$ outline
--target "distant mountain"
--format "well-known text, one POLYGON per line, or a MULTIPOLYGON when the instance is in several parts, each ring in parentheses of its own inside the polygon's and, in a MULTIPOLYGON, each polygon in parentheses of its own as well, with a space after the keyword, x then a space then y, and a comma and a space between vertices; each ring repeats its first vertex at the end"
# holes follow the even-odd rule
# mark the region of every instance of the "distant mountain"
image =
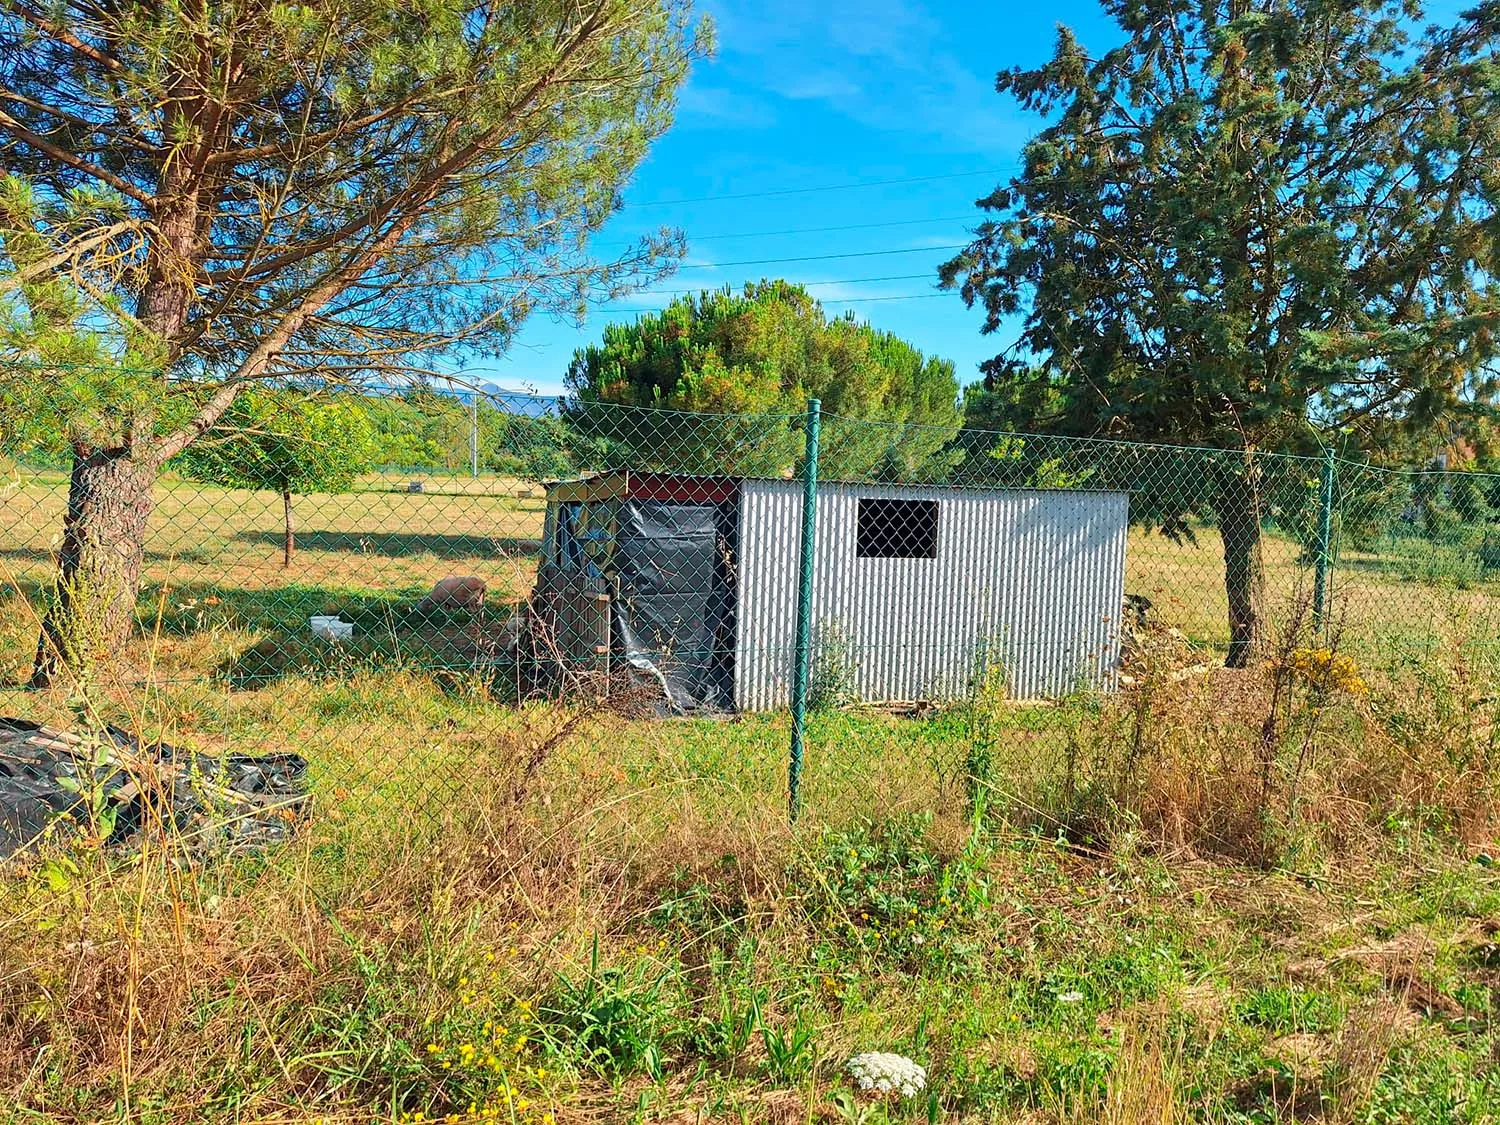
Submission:
MULTIPOLYGON (((434 380, 423 386, 432 393, 452 397, 467 403, 475 393, 481 396, 494 407, 507 413, 536 417, 558 413, 560 396, 529 393, 482 380, 472 383, 464 379, 463 383, 434 380)), ((411 388, 400 386, 367 386, 363 388, 366 392, 400 394, 411 388)))

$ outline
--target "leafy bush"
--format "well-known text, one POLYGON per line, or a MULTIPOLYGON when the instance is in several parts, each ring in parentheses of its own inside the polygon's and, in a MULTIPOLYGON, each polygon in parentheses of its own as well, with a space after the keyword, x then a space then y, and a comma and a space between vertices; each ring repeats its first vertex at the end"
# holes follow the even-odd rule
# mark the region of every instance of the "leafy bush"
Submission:
POLYGON ((819 888, 803 905, 809 922, 840 937, 845 944, 906 966, 935 965, 976 956, 981 949, 968 928, 989 905, 990 887, 985 867, 990 847, 978 833, 969 837, 957 853, 947 856, 934 847, 931 816, 915 814, 822 835, 815 850, 800 858, 791 878, 798 884, 819 888))

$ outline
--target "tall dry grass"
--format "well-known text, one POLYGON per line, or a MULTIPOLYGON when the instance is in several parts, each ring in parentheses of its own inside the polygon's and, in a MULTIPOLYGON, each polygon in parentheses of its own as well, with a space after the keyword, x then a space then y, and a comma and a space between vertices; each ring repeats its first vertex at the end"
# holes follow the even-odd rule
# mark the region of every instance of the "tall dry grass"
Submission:
POLYGON ((1477 848, 1494 842, 1500 823, 1500 672, 1488 641, 1454 615, 1437 644, 1406 660, 1364 668, 1347 649, 1338 623, 1316 630, 1304 603, 1278 624, 1255 665, 1238 671, 1219 667, 1173 630, 1146 637, 1135 654, 1131 687, 1080 709, 1061 747, 1039 760, 1028 746, 1024 760, 995 748, 993 772, 1009 777, 997 786, 1000 807, 1078 838, 1106 839, 1124 833, 1140 835, 1170 854, 1211 856, 1269 866, 1311 856, 1343 855, 1385 846, 1393 830, 1427 832, 1477 848))
MULTIPOLYGON (((778 995, 770 975, 825 937, 799 914, 799 902, 819 894, 817 866, 795 862, 819 828, 788 829, 781 794, 785 725, 638 722, 554 705, 496 709, 478 684, 440 686, 420 672, 352 670, 325 684, 292 676, 250 693, 208 684, 90 685, 81 694, 26 697, 36 717, 96 726, 105 719, 131 724, 143 738, 306 751, 313 760, 314 815, 293 841, 262 858, 186 865, 161 825, 126 859, 74 839, 8 866, 0 877, 0 1102, 19 1122, 390 1121, 431 1092, 425 1046, 461 1005, 462 981, 477 971, 495 973, 498 992, 517 1000, 544 995, 595 940, 617 952, 660 939, 647 921, 687 887, 702 889, 756 925, 747 991, 764 985, 764 1017, 785 1027, 807 997, 778 995)), ((823 823, 882 818, 906 808, 961 808, 947 761, 989 761, 990 811, 1062 833, 1091 852, 1143 840, 1165 856, 1207 856, 1264 867, 1350 861, 1388 847, 1392 831, 1422 830, 1470 845, 1495 838, 1495 719, 1500 682, 1477 637, 1455 619, 1437 656, 1387 671, 1357 667, 1338 641, 1294 614, 1252 670, 1199 669, 1203 654, 1169 633, 1142 649, 1133 688, 1112 697, 1071 699, 1041 716, 996 699, 987 722, 819 716, 808 783, 823 823), (964 754, 962 731, 987 741, 984 754, 964 754)), ((1128 1028, 1102 1096, 1068 1106, 1099 1121, 1178 1121, 1190 1112, 1179 1088, 1190 1061, 1166 1024, 1147 1022, 1128 1028)), ((1370 1009, 1338 1041, 1331 1089, 1343 1108, 1366 1102, 1392 1040, 1389 1011, 1370 1009)), ((605 1119, 622 1100, 613 1083, 597 1079, 549 1102, 556 1121, 605 1119)), ((727 938, 673 951, 690 988, 727 938)), ((814 1088, 776 1101, 774 1113, 806 1121, 819 1102, 814 1088)), ((960 850, 966 826, 951 817, 930 832, 936 846, 960 850)), ((831 1031, 828 1050, 856 1047, 831 1031)))
POLYGON ((673 803, 677 814, 643 824, 629 815, 627 796, 570 789, 565 808, 544 777, 547 758, 577 727, 566 723, 490 742, 457 764, 465 797, 432 821, 323 816, 266 862, 182 867, 166 833, 146 832, 129 864, 98 849, 58 849, 12 865, 0 883, 0 1102, 58 1121, 135 1120, 187 1121, 222 1115, 237 1120, 337 1118, 352 1105, 358 1119, 422 1080, 421 1046, 454 1003, 453 981, 497 955, 505 969, 503 987, 518 996, 537 995, 591 934, 631 934, 660 900, 661 887, 698 867, 738 884, 737 895, 760 904, 776 900, 790 838, 779 817, 747 808, 739 818, 693 816, 691 802, 673 803))

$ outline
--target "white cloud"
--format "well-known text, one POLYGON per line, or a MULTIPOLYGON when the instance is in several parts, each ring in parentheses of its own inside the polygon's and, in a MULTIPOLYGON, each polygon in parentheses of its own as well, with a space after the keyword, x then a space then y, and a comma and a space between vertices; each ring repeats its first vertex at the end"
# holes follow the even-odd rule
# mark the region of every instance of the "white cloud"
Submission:
POLYGON ((862 88, 845 75, 835 72, 803 74, 792 76, 788 82, 776 90, 779 95, 787 99, 840 102, 863 97, 862 88))
MULTIPOLYGON (((919 61, 922 50, 939 36, 940 27, 922 8, 900 0, 838 0, 821 8, 828 18, 826 24, 828 36, 833 43, 854 55, 910 63, 919 61)), ((809 5, 810 12, 818 10, 819 5, 809 5)))
POLYGON ((775 115, 767 105, 742 93, 724 88, 690 83, 681 94, 678 107, 678 125, 690 128, 695 125, 719 127, 727 125, 742 128, 763 128, 775 123, 775 115))
POLYGON ((722 54, 718 66, 741 81, 788 100, 819 103, 870 129, 939 138, 949 149, 988 153, 1011 150, 1024 141, 1031 128, 994 93, 992 73, 976 73, 962 64, 949 37, 956 32, 933 18, 917 0, 720 0, 714 5, 722 54))

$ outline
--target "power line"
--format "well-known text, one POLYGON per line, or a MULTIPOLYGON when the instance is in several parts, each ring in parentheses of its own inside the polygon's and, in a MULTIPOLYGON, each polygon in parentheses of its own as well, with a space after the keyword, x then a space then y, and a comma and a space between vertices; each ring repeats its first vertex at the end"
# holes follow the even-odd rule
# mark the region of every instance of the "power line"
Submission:
POLYGON ((885 250, 837 253, 793 257, 717 262, 709 263, 702 266, 689 268, 723 268, 743 266, 794 263, 849 258, 883 256, 962 249, 967 243, 885 250))
POLYGON ((899 301, 945 297, 954 295, 947 291, 941 291, 916 294, 881 296, 842 299, 838 298, 832 298, 826 299, 826 303, 835 304, 885 302, 883 301, 899 301))
MULTIPOLYGON (((930 223, 961 222, 975 219, 973 214, 968 215, 946 216, 807 228, 796 228, 767 231, 738 232, 703 235, 689 234, 686 240, 690 243, 748 238, 760 238, 819 233, 830 233, 883 228, 921 225, 930 223)), ((620 244, 620 248, 626 248, 635 244, 620 244)))
MULTIPOLYGON (((925 273, 811 281, 788 281, 793 285, 806 288, 833 285, 858 284, 904 280, 918 280, 933 277, 931 272, 925 273)), ((692 294, 706 291, 711 292, 729 287, 734 288, 734 283, 727 282, 716 285, 705 284, 690 288, 675 290, 649 290, 648 296, 663 296, 692 294)))
MULTIPOLYGON (((817 298, 822 304, 849 304, 916 300, 952 296, 951 292, 944 291, 914 294, 845 298, 817 298)), ((666 306, 612 306, 606 311, 613 312, 630 312, 643 313, 662 312, 666 310, 666 306)))
POLYGON ((948 222, 959 222, 973 219, 974 215, 962 215, 833 226, 725 234, 689 236, 689 242, 700 241, 714 241, 758 237, 771 237, 818 233, 827 233, 948 222))
POLYGON ((655 200, 633 203, 627 203, 627 207, 640 208, 785 196, 903 185, 984 176, 1001 175, 1015 170, 1015 165, 1004 168, 995 168, 927 176, 868 181, 859 181, 809 187, 780 189, 765 191, 655 200))

